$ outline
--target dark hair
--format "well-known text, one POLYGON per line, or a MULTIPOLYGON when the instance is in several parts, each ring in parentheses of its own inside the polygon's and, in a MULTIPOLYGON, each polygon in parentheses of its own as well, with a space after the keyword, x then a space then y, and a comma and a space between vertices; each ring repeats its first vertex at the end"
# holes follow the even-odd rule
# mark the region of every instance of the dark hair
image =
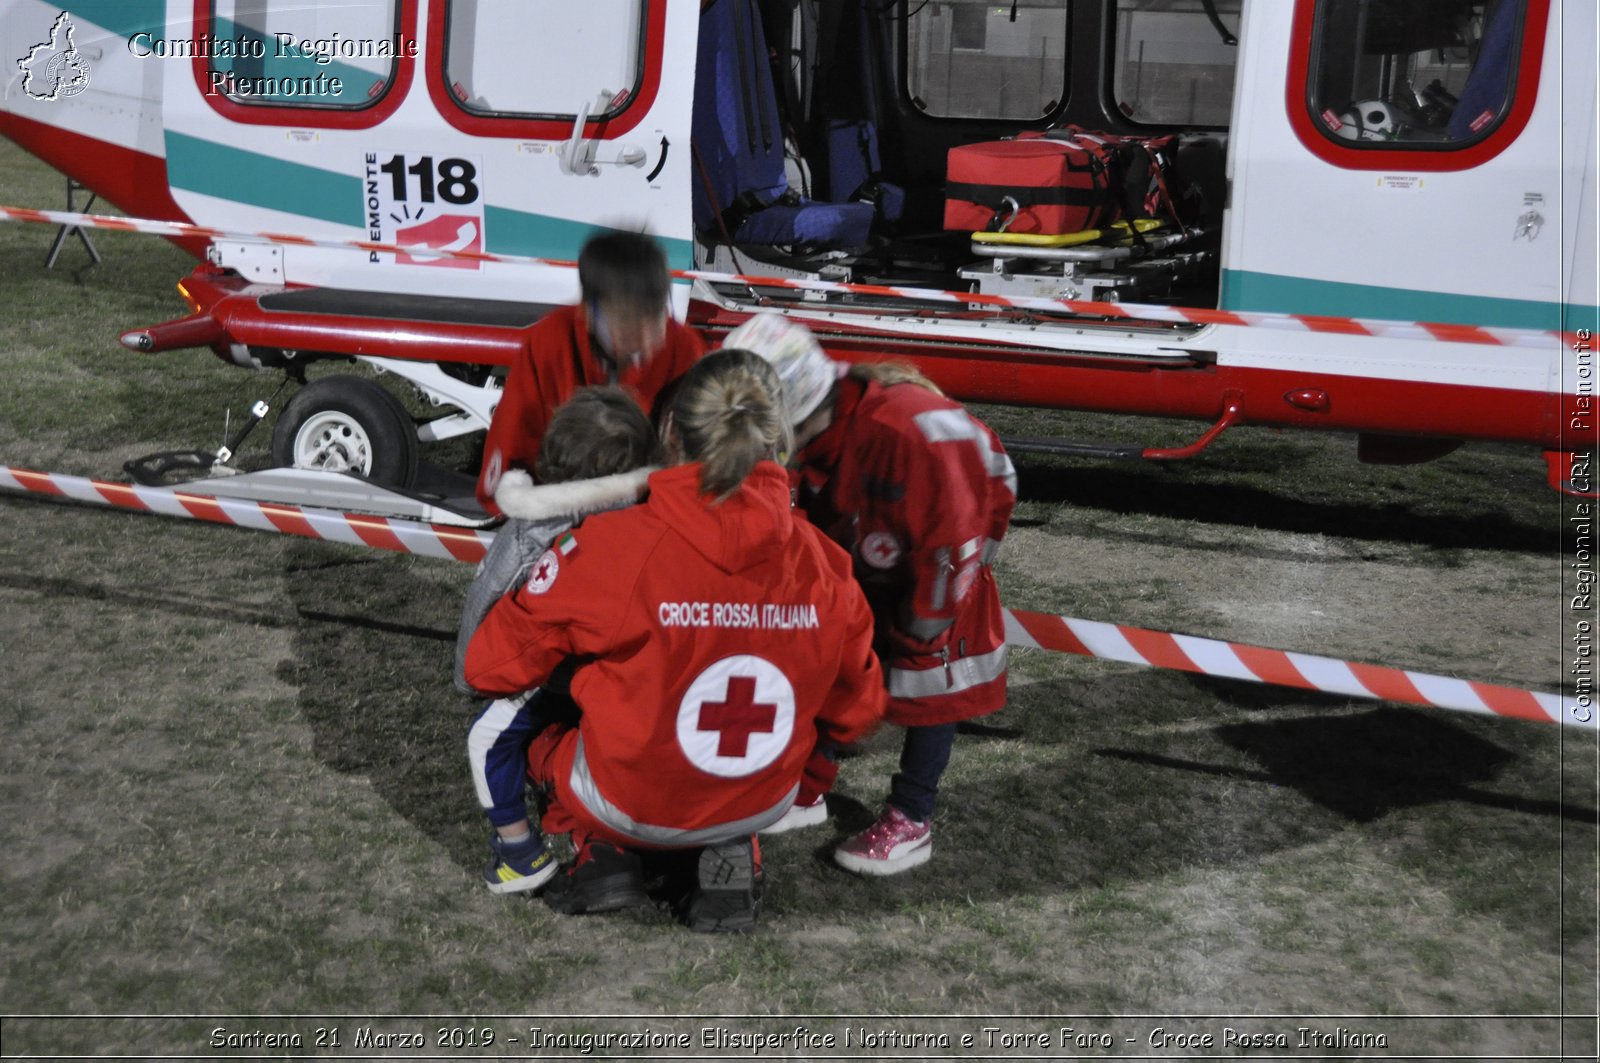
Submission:
POLYGON ((684 376, 674 396, 671 409, 673 421, 687 459, 701 463, 701 489, 722 499, 738 488, 760 460, 784 460, 793 441, 781 398, 781 385, 772 367, 755 352, 725 347, 702 358, 684 376))
POLYGON ((602 303, 621 304, 626 310, 652 314, 664 312, 670 293, 670 279, 665 255, 655 240, 642 232, 605 231, 588 238, 578 257, 578 271, 583 300, 587 304, 602 303))
POLYGON ((651 463, 656 458, 657 440, 651 425, 643 410, 627 393, 616 387, 592 387, 581 389, 554 412, 542 442, 535 469, 539 482, 550 483, 592 478, 630 471, 651 463))

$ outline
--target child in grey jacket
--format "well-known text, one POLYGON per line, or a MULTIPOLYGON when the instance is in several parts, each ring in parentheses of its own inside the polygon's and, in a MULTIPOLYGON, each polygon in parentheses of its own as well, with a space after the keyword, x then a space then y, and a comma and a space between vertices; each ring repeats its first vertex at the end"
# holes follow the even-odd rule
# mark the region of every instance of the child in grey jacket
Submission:
MULTIPOLYGON (((454 680, 464 693, 479 694, 464 679, 465 648, 493 604, 523 581, 536 580, 559 563, 559 539, 586 515, 632 504, 643 494, 657 448, 655 433, 638 403, 618 388, 584 388, 554 413, 537 461, 538 485, 523 470, 507 470, 496 489, 495 500, 508 519, 498 532, 468 592, 456 648, 454 680)), ((487 887, 496 894, 535 890, 556 873, 557 863, 529 822, 525 796, 528 746, 534 734, 546 724, 574 711, 565 690, 548 683, 544 688, 488 702, 472 726, 468 739, 469 764, 478 798, 492 825, 490 860, 483 873, 487 887)))

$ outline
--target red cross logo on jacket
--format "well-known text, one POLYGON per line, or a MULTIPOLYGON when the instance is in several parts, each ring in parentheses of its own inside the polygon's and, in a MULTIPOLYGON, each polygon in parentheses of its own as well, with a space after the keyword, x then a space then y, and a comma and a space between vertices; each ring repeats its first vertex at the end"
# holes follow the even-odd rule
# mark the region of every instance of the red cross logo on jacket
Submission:
POLYGON ((542 594, 548 591, 556 580, 560 567, 560 556, 555 549, 548 549, 531 568, 526 586, 528 592, 534 594, 542 594))
POLYGON ((751 734, 758 732, 771 732, 777 715, 777 705, 772 703, 760 703, 755 700, 756 679, 749 676, 733 676, 728 681, 726 701, 718 702, 703 702, 700 707, 699 724, 701 730, 719 732, 717 755, 721 757, 745 757, 751 734))
POLYGON ((740 777, 750 775, 779 759, 787 748, 794 731, 795 703, 793 685, 775 664, 755 655, 739 655, 719 660, 700 673, 689 685, 680 703, 677 726, 678 741, 688 759, 700 769, 722 777, 740 777))

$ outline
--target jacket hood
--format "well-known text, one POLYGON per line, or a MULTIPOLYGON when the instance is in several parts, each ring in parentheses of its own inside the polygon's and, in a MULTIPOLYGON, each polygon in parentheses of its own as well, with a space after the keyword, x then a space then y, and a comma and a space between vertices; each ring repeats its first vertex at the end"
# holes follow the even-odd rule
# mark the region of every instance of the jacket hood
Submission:
POLYGON ((634 503, 645 491, 645 486, 657 466, 646 466, 642 469, 610 475, 600 475, 591 480, 570 480, 564 483, 533 483, 533 477, 520 469, 508 469, 494 491, 494 503, 508 516, 520 520, 553 520, 563 516, 572 519, 634 503))
POLYGON ((681 535, 693 548, 726 573, 742 572, 772 557, 794 531, 788 474, 773 461, 760 462, 736 491, 719 503, 700 491, 700 463, 680 465, 654 473, 649 479, 649 508, 672 529, 681 535))
POLYGON ((506 471, 495 491, 495 501, 507 517, 531 521, 543 521, 559 518, 576 518, 635 502, 645 490, 649 476, 657 470, 652 466, 628 472, 590 479, 537 486, 526 471, 514 468, 506 471))

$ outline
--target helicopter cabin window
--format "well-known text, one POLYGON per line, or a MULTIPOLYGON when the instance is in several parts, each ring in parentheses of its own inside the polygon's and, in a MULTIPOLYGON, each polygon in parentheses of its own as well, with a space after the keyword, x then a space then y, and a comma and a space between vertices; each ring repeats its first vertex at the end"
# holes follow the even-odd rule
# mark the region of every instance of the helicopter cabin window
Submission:
POLYGON ((398 31, 398 0, 340 0, 336 3, 310 4, 300 0, 213 0, 209 35, 214 44, 208 51, 202 87, 206 95, 242 105, 355 110, 372 107, 391 87, 408 43, 398 31))
POLYGON ((584 3, 509 3, 504 0, 455 0, 448 4, 444 79, 459 106, 475 115, 527 118, 573 118, 587 107, 591 120, 618 116, 638 94, 642 79, 646 0, 588 0, 584 3))
POLYGON ((1026 121, 1039 119, 1057 110, 1064 99, 1066 82, 1067 2, 986 3, 975 0, 931 2, 911 5, 905 19, 906 48, 905 89, 914 107, 935 117, 998 119, 1026 121))
POLYGON ((1323 136, 1339 146, 1360 151, 1451 151, 1489 139, 1512 111, 1518 87, 1518 69, 1530 0, 1319 0, 1313 31, 1307 100, 1311 121, 1323 136))
POLYGON ((1162 126, 1226 126, 1230 120, 1238 49, 1237 36, 1242 0, 1118 0, 1115 23, 1113 89, 1115 105, 1134 123, 1162 126))

